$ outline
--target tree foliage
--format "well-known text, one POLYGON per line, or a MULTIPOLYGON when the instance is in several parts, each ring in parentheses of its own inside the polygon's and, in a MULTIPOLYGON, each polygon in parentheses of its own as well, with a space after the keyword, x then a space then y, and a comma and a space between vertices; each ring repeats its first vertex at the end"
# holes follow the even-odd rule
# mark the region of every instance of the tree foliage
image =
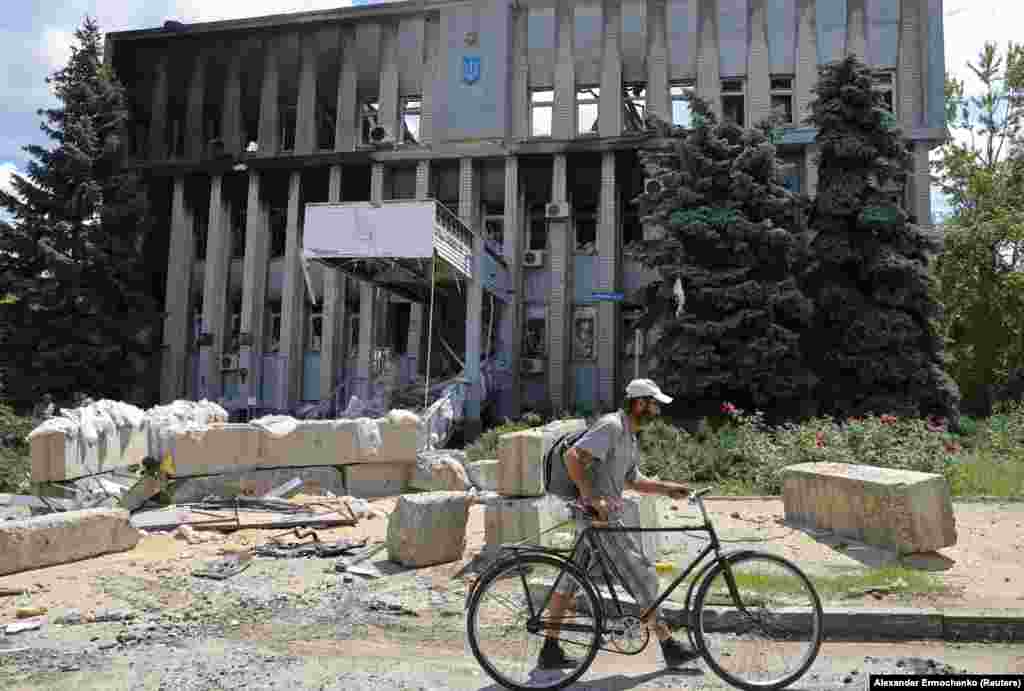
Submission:
POLYGON ((102 37, 95 21, 88 17, 77 31, 69 63, 48 79, 61 106, 38 112, 46 117, 41 128, 55 144, 52 149, 32 145, 24 148, 35 160, 29 162, 27 177, 13 176, 14 194, 0 193, 0 203, 15 220, 0 232, 0 294, 13 297, 0 304, 0 320, 8 327, 0 346, 0 360, 7 375, 5 396, 25 408, 43 392, 67 395, 75 389, 128 398, 138 375, 145 369, 159 325, 160 313, 143 260, 143 247, 152 230, 143 186, 135 173, 121 169, 121 138, 129 118, 123 87, 102 60, 102 37))
POLYGON ((658 270, 661 280, 650 288, 659 295, 651 301, 649 319, 657 323, 659 334, 652 368, 663 385, 687 402, 689 412, 715 412, 725 399, 780 414, 791 412, 809 398, 815 379, 804 367, 799 334, 810 321, 812 306, 797 286, 794 271, 803 261, 803 244, 790 230, 800 213, 799 200, 779 183, 776 150, 763 129, 744 129, 732 123, 719 123, 704 101, 692 100, 695 124, 689 131, 659 125, 663 134, 673 135, 671 149, 648 149, 640 155, 646 178, 659 181, 658 189, 651 185, 639 199, 645 210, 643 224, 661 238, 643 243, 641 254, 645 264, 658 270), (674 298, 677 283, 685 298, 681 307, 674 298))
POLYGON ((939 249, 933 239, 909 222, 901 203, 910 161, 907 145, 893 118, 872 86, 871 70, 854 56, 823 67, 808 122, 818 128, 819 184, 811 222, 813 259, 801 277, 801 285, 816 306, 812 327, 802 334, 811 369, 821 377, 816 395, 823 413, 840 416, 888 413, 911 416, 932 414, 958 420, 959 390, 944 369, 943 346, 936 322, 942 313, 929 268, 929 259, 939 249))
POLYGON ((964 392, 966 405, 977 414, 989 414, 994 391, 1006 382, 1011 372, 1024 366, 1024 168, 1021 129, 1024 124, 1024 46, 1009 44, 1005 54, 1000 54, 995 44, 986 42, 975 63, 966 65, 982 83, 982 94, 965 98, 964 82, 946 76, 947 124, 955 136, 942 149, 934 166, 940 186, 951 202, 953 214, 945 223, 945 249, 936 266, 944 312, 943 328, 950 360, 950 370, 964 392))

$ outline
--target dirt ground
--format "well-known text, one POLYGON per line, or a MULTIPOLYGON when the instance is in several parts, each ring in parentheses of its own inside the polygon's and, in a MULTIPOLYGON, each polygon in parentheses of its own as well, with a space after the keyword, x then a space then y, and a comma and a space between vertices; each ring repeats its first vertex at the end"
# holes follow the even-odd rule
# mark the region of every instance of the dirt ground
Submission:
MULTIPOLYGON (((17 607, 47 607, 51 618, 69 610, 77 610, 87 619, 98 611, 125 606, 117 588, 110 585, 112 579, 128 579, 152 586, 147 594, 154 608, 173 610, 189 606, 193 594, 167 583, 194 583, 200 580, 189 576, 197 564, 229 554, 248 551, 284 530, 244 530, 225 535, 215 532, 200 533, 207 541, 193 546, 164 532, 145 535, 134 550, 0 578, 0 589, 28 588, 28 595, 0 597, 0 623, 14 621, 17 607)), ((880 607, 961 608, 999 610, 1024 608, 1024 503, 971 503, 954 505, 959 543, 934 553, 903 559, 903 565, 931 571, 947 589, 944 593, 890 597, 867 594, 860 598, 843 598, 842 607, 880 607)), ((730 542, 728 547, 749 547, 776 552, 788 557, 811 574, 856 573, 871 567, 901 562, 895 555, 870 547, 785 525, 781 499, 711 498, 706 503, 722 539, 730 542)), ((300 595, 310 589, 333 565, 334 560, 258 560, 252 575, 273 573, 273 592, 300 595), (297 567, 296 561, 317 563, 297 567)), ((470 512, 464 561, 409 572, 440 587, 460 571, 484 546, 484 506, 473 506, 470 512)), ((388 519, 379 517, 363 520, 356 526, 315 531, 323 543, 348 538, 384 541, 388 519)), ((685 503, 658 499, 662 526, 693 524, 697 518, 696 510, 685 503)), ((682 560, 694 555, 703 543, 671 537, 663 542, 662 559, 682 560)), ((367 564, 385 573, 396 571, 383 550, 367 564)), ((372 506, 388 514, 394 507, 396 498, 371 500, 372 506)), ((296 502, 319 500, 311 497, 295 497, 296 502)))

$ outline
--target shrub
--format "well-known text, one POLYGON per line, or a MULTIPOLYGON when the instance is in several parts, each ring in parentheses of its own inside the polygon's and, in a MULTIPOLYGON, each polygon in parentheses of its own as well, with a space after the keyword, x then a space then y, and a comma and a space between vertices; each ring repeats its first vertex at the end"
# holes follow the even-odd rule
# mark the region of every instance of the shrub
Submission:
POLYGON ((0 492, 21 492, 28 487, 31 464, 30 450, 26 437, 34 427, 33 419, 17 415, 8 405, 0 404, 0 492))

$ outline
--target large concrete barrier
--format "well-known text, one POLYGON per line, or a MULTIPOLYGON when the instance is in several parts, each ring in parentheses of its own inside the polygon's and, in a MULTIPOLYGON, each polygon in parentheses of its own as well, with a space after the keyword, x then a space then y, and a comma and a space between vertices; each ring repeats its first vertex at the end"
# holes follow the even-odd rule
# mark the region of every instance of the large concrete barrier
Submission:
POLYGON ((125 551, 133 548, 139 541, 139 532, 130 525, 128 511, 110 509, 89 509, 47 515, 21 520, 0 522, 0 576, 79 560, 107 553, 125 551))
POLYGON ((556 440, 565 434, 580 431, 586 428, 586 421, 581 419, 571 419, 554 422, 546 426, 500 435, 498 448, 499 464, 498 470, 497 491, 504 496, 519 497, 542 496, 546 491, 544 480, 544 456, 556 440))
POLYGON ((957 534, 948 483, 940 475, 862 465, 831 463, 804 463, 783 468, 783 497, 786 520, 822 529, 869 544, 904 553, 927 552, 956 544, 957 534))
POLYGON ((147 437, 145 429, 126 426, 117 428, 116 436, 100 435, 96 443, 89 443, 80 436, 71 436, 56 430, 52 432, 35 436, 30 439, 31 467, 31 481, 36 483, 62 481, 137 464, 147 455, 147 437))
POLYGON ((400 497, 393 512, 389 516, 387 539, 388 559, 406 566, 418 567, 455 561, 461 558, 465 549, 469 504, 465 493, 440 491, 400 497))
POLYGON ((266 435, 258 429, 248 424, 221 423, 212 425, 202 430, 180 432, 174 436, 173 451, 175 474, 183 476, 229 472, 240 467, 255 465, 273 465, 265 462, 261 449, 266 435))

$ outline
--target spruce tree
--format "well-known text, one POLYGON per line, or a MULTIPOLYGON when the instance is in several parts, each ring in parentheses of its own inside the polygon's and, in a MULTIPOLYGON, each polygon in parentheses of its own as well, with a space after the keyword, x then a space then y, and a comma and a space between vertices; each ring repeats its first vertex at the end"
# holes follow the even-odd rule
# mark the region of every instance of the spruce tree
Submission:
POLYGON ((879 93, 873 90, 870 69, 853 56, 823 67, 808 122, 817 128, 819 180, 811 221, 813 259, 802 277, 801 288, 816 304, 812 326, 804 333, 802 349, 820 380, 817 397, 826 412, 839 417, 864 414, 939 415, 957 421, 960 392, 943 368, 943 345, 937 323, 941 313, 929 269, 929 257, 939 248, 924 232, 910 223, 901 203, 910 164, 909 150, 892 114, 885 108, 879 93))
POLYGON ((14 176, 15 195, 0 193, 0 203, 14 219, 0 234, 0 295, 11 295, 12 300, 0 301, 0 321, 8 326, 0 345, 0 369, 6 370, 5 395, 20 407, 28 407, 45 391, 65 400, 75 390, 100 396, 127 398, 152 355, 162 315, 143 261, 143 246, 153 227, 139 175, 122 168, 122 136, 129 119, 123 87, 102 60, 102 37, 95 21, 88 17, 76 32, 70 62, 48 79, 60 104, 58 108, 37 111, 45 118, 41 128, 56 144, 50 149, 35 145, 23 147, 35 160, 29 162, 27 177, 14 176))
POLYGON ((641 204, 646 238, 639 251, 645 264, 658 270, 661 279, 648 289, 648 320, 660 332, 650 365, 661 385, 686 404, 687 416, 717 413, 723 402, 764 411, 769 420, 804 415, 815 380, 804 364, 800 335, 812 318, 813 305, 799 290, 796 275, 804 260, 804 244, 795 232, 802 212, 798 197, 781 186, 775 146, 769 138, 769 127, 744 129, 733 123, 720 123, 704 102, 693 98, 694 127, 688 130, 655 123, 668 147, 649 148, 640 154, 648 186, 636 201, 641 204), (683 300, 676 298, 681 287, 683 300))

